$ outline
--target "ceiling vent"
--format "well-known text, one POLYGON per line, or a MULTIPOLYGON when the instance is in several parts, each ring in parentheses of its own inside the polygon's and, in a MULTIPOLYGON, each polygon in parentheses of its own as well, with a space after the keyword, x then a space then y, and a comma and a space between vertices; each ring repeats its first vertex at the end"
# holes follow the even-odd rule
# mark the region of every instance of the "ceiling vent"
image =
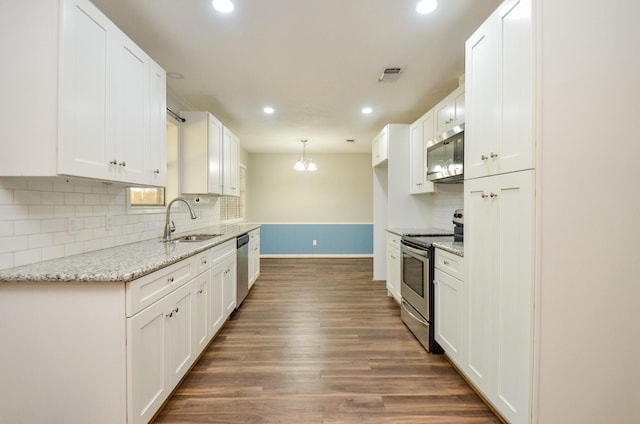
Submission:
POLYGON ((388 82, 395 81, 399 76, 402 71, 402 67, 390 67, 384 69, 383 73, 379 76, 378 80, 379 82, 388 81, 388 82))

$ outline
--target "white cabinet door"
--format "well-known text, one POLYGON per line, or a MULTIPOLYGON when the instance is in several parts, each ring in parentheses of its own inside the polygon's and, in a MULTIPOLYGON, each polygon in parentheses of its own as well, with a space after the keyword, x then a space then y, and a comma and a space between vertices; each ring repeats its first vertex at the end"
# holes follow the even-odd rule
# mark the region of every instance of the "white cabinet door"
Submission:
POLYGON ((396 301, 400 304, 401 298, 400 289, 401 271, 400 250, 393 243, 387 242, 387 277, 386 286, 389 294, 393 296, 396 301))
POLYGON ((150 117, 150 180, 148 184, 155 186, 166 186, 167 182, 167 167, 166 126, 166 72, 157 64, 150 59, 151 70, 150 85, 150 105, 149 109, 150 117))
POLYGON ((223 194, 229 196, 240 196, 239 187, 239 140, 226 126, 223 130, 223 156, 224 160, 223 171, 223 194))
POLYGON ((116 76, 114 88, 116 98, 115 129, 114 137, 112 141, 115 145, 114 160, 118 163, 114 166, 116 174, 115 179, 119 181, 142 184, 148 184, 150 177, 148 173, 150 166, 150 137, 149 130, 150 116, 148 108, 150 104, 149 100, 150 68, 149 58, 144 52, 123 34, 119 33, 115 37, 115 67, 114 71, 116 76))
POLYGON ((209 328, 212 335, 214 335, 221 329, 226 317, 224 316, 223 297, 223 284, 224 280, 223 276, 225 271, 225 264, 222 262, 218 262, 213 265, 211 271, 210 301, 209 328))
POLYGON ((448 131, 457 125, 464 122, 465 89, 464 85, 461 85, 453 91, 433 108, 435 127, 434 131, 436 136, 439 136, 448 131))
POLYGON ((261 230, 257 229, 249 232, 250 239, 249 244, 249 288, 253 287, 252 286, 260 275, 260 231, 261 230))
POLYGON ((466 42, 466 102, 467 112, 465 132, 465 178, 467 179, 534 168, 533 107, 533 42, 530 0, 505 1, 478 29, 466 42))
POLYGON ((435 302, 435 339, 445 351, 451 360, 461 367, 462 364, 463 344, 463 312, 464 308, 463 301, 463 282, 438 269, 435 269, 434 274, 435 302))
POLYGON ((129 422, 133 424, 146 423, 150 420, 169 394, 171 390, 170 375, 166 372, 167 362, 167 353, 166 349, 168 328, 165 322, 168 318, 164 316, 171 311, 171 301, 164 298, 127 320, 127 328, 128 340, 127 344, 128 402, 128 412, 129 422))
POLYGON ((383 166, 387 163, 388 155, 388 126, 385 126, 375 137, 372 142, 372 163, 373 167, 383 166))
POLYGON ((205 193, 223 195, 223 124, 208 112, 181 112, 181 116, 186 120, 180 125, 181 141, 180 148, 181 192, 186 193, 205 193))
POLYGON ((195 313, 194 328, 195 326, 194 348, 195 352, 201 352, 207 345, 211 338, 212 334, 209 330, 209 325, 210 301, 211 271, 209 270, 194 279, 193 282, 195 313))
POLYGON ((410 194, 430 193, 434 191, 434 184, 426 179, 426 142, 432 139, 434 130, 433 125, 433 110, 431 110, 414 122, 410 127, 410 194))
POLYGON ((171 385, 172 389, 186 373, 194 362, 197 355, 194 349, 194 340, 195 332, 194 323, 195 305, 193 288, 193 284, 190 282, 178 289, 169 296, 171 299, 167 322, 168 327, 167 336, 167 362, 171 385))
POLYGON ((115 104, 111 91, 115 82, 113 74, 110 70, 111 62, 114 55, 113 40, 115 26, 87 0, 68 0, 63 2, 63 27, 62 36, 60 104, 60 137, 58 143, 58 173, 101 179, 111 179, 116 168, 114 145, 112 144, 115 104))
POLYGON ((465 281, 467 341, 467 356, 463 369, 469 377, 481 390, 507 420, 514 423, 527 422, 531 385, 530 371, 532 330, 533 250, 534 170, 513 173, 465 181, 465 281))
POLYGON ((223 279, 222 284, 223 312, 225 319, 229 317, 234 310, 236 306, 237 275, 236 265, 237 261, 236 254, 234 253, 225 258, 224 263, 223 279))

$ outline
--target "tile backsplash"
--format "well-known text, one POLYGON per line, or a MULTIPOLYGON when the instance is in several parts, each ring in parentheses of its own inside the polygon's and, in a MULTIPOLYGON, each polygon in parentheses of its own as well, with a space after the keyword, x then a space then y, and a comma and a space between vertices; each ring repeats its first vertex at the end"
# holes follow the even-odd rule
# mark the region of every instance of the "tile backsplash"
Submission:
POLYGON ((455 210, 464 208, 464 184, 437 184, 437 190, 434 194, 433 227, 443 229, 453 230, 452 215, 455 210))
MULTIPOLYGON (((162 236, 166 209, 162 208, 156 213, 138 213, 127 211, 126 186, 99 182, 60 178, 35 178, 1 177, 0 182, 0 269, 4 269, 155 238, 162 236)), ((219 224, 220 220, 218 198, 214 196, 200 196, 206 203, 193 207, 200 218, 191 221, 185 205, 179 202, 172 206, 171 217, 175 221, 178 232, 189 231, 206 226, 219 224)))

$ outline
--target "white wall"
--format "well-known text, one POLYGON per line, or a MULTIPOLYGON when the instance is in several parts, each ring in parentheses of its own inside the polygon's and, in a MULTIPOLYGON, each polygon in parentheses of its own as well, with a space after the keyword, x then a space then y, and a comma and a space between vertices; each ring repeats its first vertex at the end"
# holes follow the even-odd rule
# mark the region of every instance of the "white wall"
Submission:
POLYGON ((638 256, 640 197, 638 185, 640 178, 640 143, 635 125, 640 107, 640 27, 637 21, 640 14, 640 3, 632 0, 601 3, 542 0, 542 95, 541 99, 542 119, 539 273, 539 388, 536 422, 544 424, 567 423, 640 423, 640 270, 638 256))
POLYGON ((301 172, 293 170, 293 165, 301 154, 250 153, 247 174, 248 191, 247 195, 248 221, 266 223, 371 223, 373 219, 373 203, 371 177, 371 160, 369 153, 327 153, 306 155, 313 158, 319 168, 316 172, 301 172))

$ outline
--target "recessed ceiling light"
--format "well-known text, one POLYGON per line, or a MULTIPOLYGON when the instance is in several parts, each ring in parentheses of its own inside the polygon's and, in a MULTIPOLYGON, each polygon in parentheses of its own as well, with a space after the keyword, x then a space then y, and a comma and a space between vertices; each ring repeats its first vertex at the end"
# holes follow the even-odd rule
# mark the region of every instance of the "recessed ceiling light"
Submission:
POLYGON ((419 1, 416 7, 416 11, 421 14, 427 14, 433 12, 437 7, 437 1, 435 0, 423 0, 419 1))
POLYGON ((222 13, 229 13, 233 11, 234 7, 233 3, 229 0, 212 0, 213 7, 219 12, 222 13))
POLYGON ((274 109, 273 107, 267 106, 268 107, 264 107, 263 111, 265 112, 263 113, 269 114, 273 114, 275 110, 274 109))
POLYGON ((362 109, 362 113, 365 114, 371 114, 372 112, 372 108, 370 107, 365 107, 362 109))

